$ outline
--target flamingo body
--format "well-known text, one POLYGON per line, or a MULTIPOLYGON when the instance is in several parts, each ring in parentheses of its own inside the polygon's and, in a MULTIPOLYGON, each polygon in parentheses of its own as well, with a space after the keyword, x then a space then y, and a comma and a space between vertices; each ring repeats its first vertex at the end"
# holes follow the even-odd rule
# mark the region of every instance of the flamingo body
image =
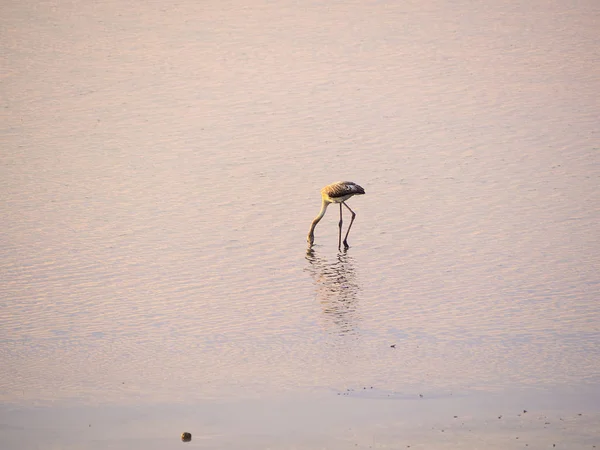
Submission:
POLYGON ((352 213, 351 221, 343 242, 346 250, 349 247, 347 243, 347 238, 356 215, 352 209, 344 202, 355 195, 360 195, 365 194, 364 189, 356 183, 348 181, 339 181, 326 186, 321 189, 322 203, 321 210, 316 218, 312 222, 307 238, 309 245, 312 246, 314 242, 314 229, 324 215, 328 206, 332 203, 340 203, 339 240, 338 247, 341 248, 342 214, 342 204, 352 213))

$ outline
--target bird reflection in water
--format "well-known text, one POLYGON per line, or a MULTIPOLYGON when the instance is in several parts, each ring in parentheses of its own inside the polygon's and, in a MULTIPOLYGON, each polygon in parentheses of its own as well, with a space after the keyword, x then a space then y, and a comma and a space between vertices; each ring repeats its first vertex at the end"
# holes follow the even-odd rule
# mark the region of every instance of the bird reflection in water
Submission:
POLYGON ((312 248, 307 251, 306 259, 310 264, 307 269, 311 274, 315 282, 317 298, 321 305, 324 317, 328 323, 334 325, 335 333, 341 335, 355 334, 357 330, 357 296, 359 289, 356 279, 356 273, 353 260, 347 253, 338 253, 335 260, 329 261, 317 255, 316 251, 312 248))

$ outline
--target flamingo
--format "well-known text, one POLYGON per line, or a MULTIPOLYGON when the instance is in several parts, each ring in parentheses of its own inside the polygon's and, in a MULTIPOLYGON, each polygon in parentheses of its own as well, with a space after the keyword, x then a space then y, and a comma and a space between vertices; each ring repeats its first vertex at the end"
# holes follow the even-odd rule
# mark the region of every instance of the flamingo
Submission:
POLYGON ((346 207, 352 214, 351 221, 343 242, 345 250, 349 248, 347 238, 356 215, 354 211, 344 202, 355 195, 360 195, 365 194, 364 189, 356 183, 348 181, 339 181, 326 186, 321 189, 322 203, 321 209, 318 215, 312 222, 307 238, 310 247, 312 247, 314 240, 314 230, 316 226, 325 214, 328 206, 332 203, 340 203, 340 209, 339 234, 338 249, 341 249, 342 217, 342 205, 346 207))

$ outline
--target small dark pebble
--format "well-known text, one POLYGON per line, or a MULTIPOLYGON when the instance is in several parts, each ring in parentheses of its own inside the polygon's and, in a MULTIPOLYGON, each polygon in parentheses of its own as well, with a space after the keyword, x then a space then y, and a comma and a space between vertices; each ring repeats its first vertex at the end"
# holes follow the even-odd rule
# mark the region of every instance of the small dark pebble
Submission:
POLYGON ((455 415, 456 416, 452 416, 455 418, 459 417, 455 415))
POLYGON ((556 444, 553 444, 553 447, 556 447, 556 444))
POLYGON ((419 394, 420 398, 423 398, 423 394, 419 394))
POLYGON ((579 413, 578 416, 582 416, 582 413, 579 413))
POLYGON ((523 410, 523 413, 527 413, 527 410, 523 410))
POLYGON ((396 348, 396 345, 394 344, 389 347, 393 348, 396 348))
POLYGON ((191 433, 187 432, 183 432, 181 435, 181 440, 184 442, 190 442, 192 438, 192 437, 191 433))
POLYGON ((550 422, 545 422, 545 426, 546 425, 550 424, 550 422))
POLYGON ((502 417, 502 415, 498 416, 498 419, 501 419, 502 417))

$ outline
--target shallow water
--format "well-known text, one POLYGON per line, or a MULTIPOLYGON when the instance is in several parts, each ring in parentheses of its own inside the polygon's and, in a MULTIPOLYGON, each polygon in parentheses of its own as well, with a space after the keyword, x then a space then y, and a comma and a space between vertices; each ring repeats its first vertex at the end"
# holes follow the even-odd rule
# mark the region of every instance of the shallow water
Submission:
MULTIPOLYGON (((600 12, 597 2, 562 3, 472 2, 181 2, 169 5, 114 1, 95 4, 77 1, 50 3, 19 2, 5 5, 0 20, 3 46, 1 191, 0 330, 0 436, 7 436, 16 410, 27 420, 40 407, 66 421, 72 408, 129 411, 143 430, 153 426, 130 411, 167 405, 166 412, 188 407, 252 410, 243 402, 256 401, 269 411, 298 397, 316 401, 373 386, 380 396, 449 398, 459 392, 468 399, 542 390, 534 405, 560 391, 600 393, 599 208, 600 146, 598 142, 600 41, 596 26, 600 12), (346 252, 337 252, 337 209, 332 207, 316 229, 316 247, 307 253, 306 232, 320 205, 319 188, 342 178, 363 185, 367 195, 348 200, 357 215, 346 252)), ((385 416, 372 411, 373 430, 367 425, 353 443, 377 433, 392 444, 395 434, 381 427, 385 416)), ((554 410, 575 417, 579 403, 559 403, 554 410)), ((329 445, 326 431, 311 444, 296 434, 298 446, 329 445)), ((219 433, 205 444, 219 449, 231 446, 219 433)), ((66 435, 58 432, 57 449, 70 445, 66 435)), ((570 445, 587 443, 581 434, 570 445)), ((159 419, 170 423, 180 413, 159 419)), ((492 435, 499 429, 479 427, 492 435)))

